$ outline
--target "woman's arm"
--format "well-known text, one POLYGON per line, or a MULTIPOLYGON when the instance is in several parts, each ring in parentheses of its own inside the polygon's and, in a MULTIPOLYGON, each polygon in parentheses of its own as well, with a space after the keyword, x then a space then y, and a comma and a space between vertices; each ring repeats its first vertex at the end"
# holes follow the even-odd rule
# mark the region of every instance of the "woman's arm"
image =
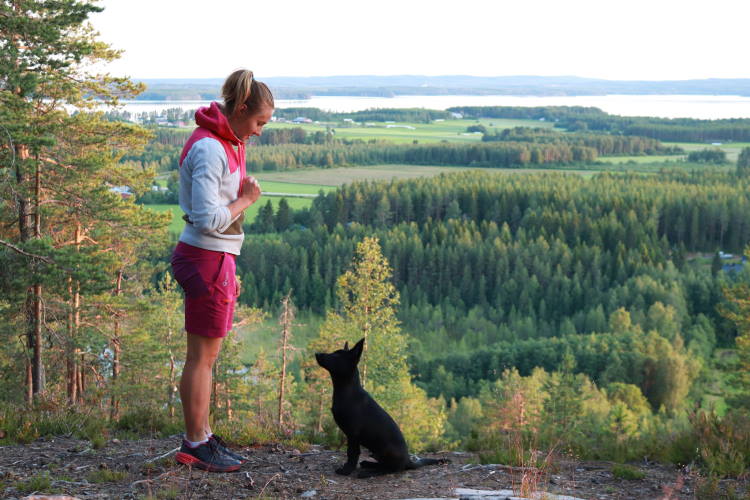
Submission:
POLYGON ((220 143, 212 139, 203 139, 194 144, 190 151, 189 156, 192 171, 191 176, 191 211, 190 218, 195 228, 204 233, 209 233, 214 231, 221 232, 227 229, 231 223, 232 219, 231 213, 227 206, 223 206, 220 202, 220 193, 222 173, 226 167, 226 156, 220 143))

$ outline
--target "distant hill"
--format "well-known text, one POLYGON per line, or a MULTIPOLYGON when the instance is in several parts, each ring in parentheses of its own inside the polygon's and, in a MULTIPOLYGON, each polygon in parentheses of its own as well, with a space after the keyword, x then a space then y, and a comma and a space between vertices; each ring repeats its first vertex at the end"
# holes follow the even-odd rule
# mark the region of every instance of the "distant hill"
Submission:
MULTIPOLYGON (((519 76, 485 77, 458 75, 434 76, 406 75, 380 76, 368 75, 301 77, 274 77, 262 78, 272 89, 277 98, 288 99, 302 99, 314 96, 348 95, 353 96, 390 97, 401 95, 505 95, 566 96, 620 94, 681 94, 704 95, 733 95, 750 96, 750 79, 716 79, 655 81, 635 80, 607 80, 565 76, 519 76)), ((202 79, 142 79, 148 88, 138 99, 143 100, 204 100, 218 98, 223 78, 206 78, 202 79)))

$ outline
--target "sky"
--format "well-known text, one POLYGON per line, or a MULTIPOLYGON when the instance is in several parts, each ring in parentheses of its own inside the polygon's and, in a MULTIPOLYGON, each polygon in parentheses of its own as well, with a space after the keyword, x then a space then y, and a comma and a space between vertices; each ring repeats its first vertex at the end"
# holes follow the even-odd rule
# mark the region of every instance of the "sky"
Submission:
POLYGON ((257 78, 276 76, 387 75, 559 76, 563 75, 620 80, 659 80, 709 78, 750 78, 747 50, 750 40, 746 24, 750 10, 749 0, 314 0, 100 0, 105 11, 90 18, 101 39, 125 53, 105 69, 110 73, 135 78, 223 78, 237 68, 251 68, 257 78))

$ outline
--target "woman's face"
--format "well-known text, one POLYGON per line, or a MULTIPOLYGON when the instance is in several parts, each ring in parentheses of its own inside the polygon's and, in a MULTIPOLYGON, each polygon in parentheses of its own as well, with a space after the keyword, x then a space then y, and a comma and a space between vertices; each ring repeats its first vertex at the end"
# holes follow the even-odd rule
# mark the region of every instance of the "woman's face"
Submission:
POLYGON ((239 139, 245 140, 252 136, 260 136, 263 128, 271 119, 274 108, 265 105, 261 107, 256 113, 248 115, 246 105, 242 104, 236 111, 234 115, 230 120, 230 125, 239 139))

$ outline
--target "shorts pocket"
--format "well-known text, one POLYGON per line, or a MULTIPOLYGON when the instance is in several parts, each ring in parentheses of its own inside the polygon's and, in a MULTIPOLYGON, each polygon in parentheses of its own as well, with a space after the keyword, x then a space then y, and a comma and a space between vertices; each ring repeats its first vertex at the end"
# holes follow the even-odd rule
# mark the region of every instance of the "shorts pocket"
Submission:
POLYGON ((222 304, 228 304, 234 301, 236 294, 236 285, 234 277, 234 269, 232 257, 227 254, 223 254, 222 261, 219 270, 215 280, 212 285, 212 291, 216 296, 216 301, 222 304))

